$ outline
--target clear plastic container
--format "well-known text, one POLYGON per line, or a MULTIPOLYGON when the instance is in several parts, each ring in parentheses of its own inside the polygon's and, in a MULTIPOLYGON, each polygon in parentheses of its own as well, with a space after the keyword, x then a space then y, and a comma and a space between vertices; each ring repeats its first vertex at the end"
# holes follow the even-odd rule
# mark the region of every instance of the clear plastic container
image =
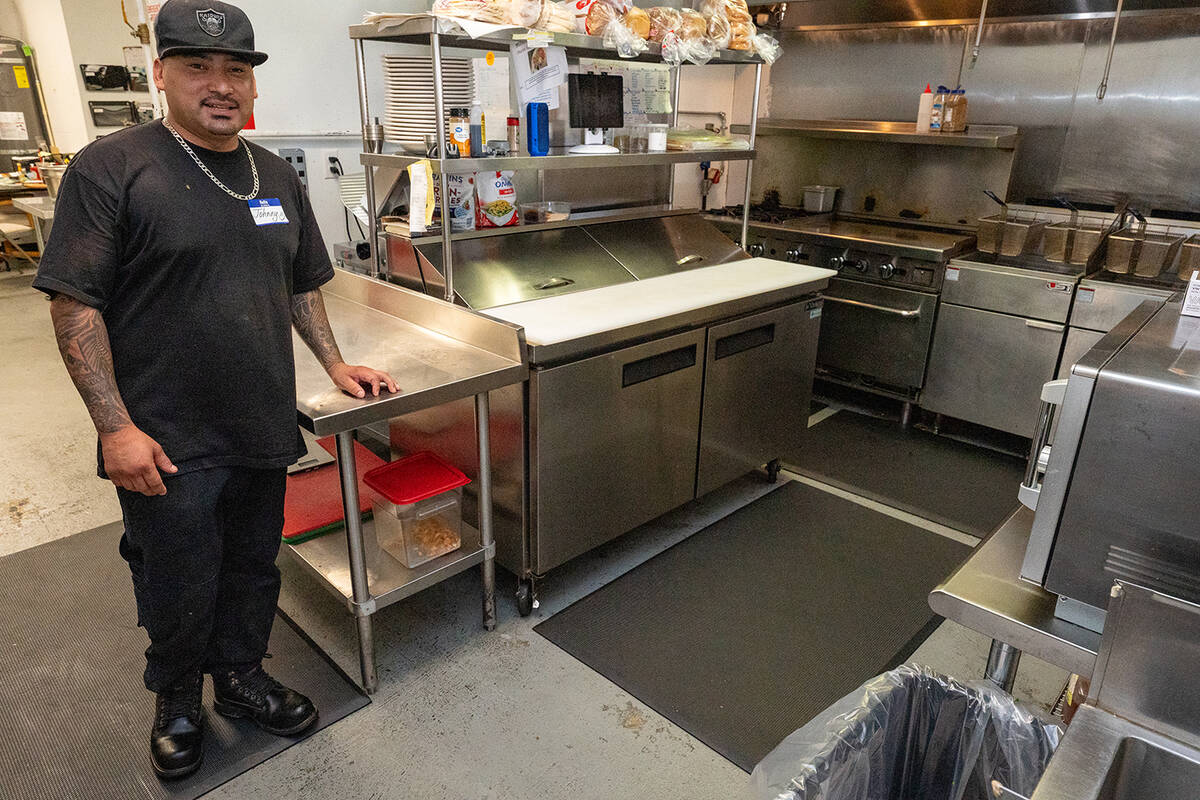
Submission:
POLYGON ((571 209, 570 203, 558 201, 550 201, 548 202, 522 203, 519 206, 520 219, 523 224, 532 224, 563 221, 569 218, 571 209))
POLYGON ((461 547, 461 489, 454 489, 416 503, 397 505, 377 496, 373 502, 375 530, 378 543, 383 550, 410 568, 414 568, 461 547))
POLYGON ((645 126, 647 133, 647 152, 667 152, 667 136, 669 127, 667 124, 653 123, 645 126))
POLYGON ((414 568, 461 547, 461 487, 470 481, 465 475, 430 452, 421 452, 386 464, 365 474, 362 480, 378 494, 373 500, 374 526, 378 543, 383 550, 410 568, 414 568))

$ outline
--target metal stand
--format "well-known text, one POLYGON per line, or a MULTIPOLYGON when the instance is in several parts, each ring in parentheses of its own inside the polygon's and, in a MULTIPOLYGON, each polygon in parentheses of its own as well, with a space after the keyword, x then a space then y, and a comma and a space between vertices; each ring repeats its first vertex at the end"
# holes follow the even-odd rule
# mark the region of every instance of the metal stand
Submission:
POLYGON ((1006 692, 1011 693, 1014 685, 1021 655, 1021 651, 999 640, 993 640, 989 654, 985 675, 985 679, 993 683, 1006 692))
MULTIPOLYGON (((368 694, 375 692, 378 686, 371 615, 378 610, 376 600, 370 591, 366 562, 357 477, 356 457, 354 451, 355 431, 351 430, 336 434, 336 446, 349 558, 349 568, 352 590, 351 608, 356 619, 359 647, 359 656, 363 687, 368 694)), ((492 480, 490 463, 489 396, 485 392, 475 395, 477 438, 479 452, 479 528, 484 555, 481 563, 483 622, 489 632, 496 627, 495 588, 495 547, 493 535, 492 480)))

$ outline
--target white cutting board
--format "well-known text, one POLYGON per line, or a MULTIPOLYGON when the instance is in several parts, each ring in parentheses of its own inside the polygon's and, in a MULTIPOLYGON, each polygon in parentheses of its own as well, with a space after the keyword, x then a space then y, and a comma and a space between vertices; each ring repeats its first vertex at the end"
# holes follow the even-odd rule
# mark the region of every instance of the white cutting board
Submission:
POLYGON ((814 291, 838 273, 833 270, 807 266, 760 257, 686 271, 669 275, 487 309, 486 315, 523 326, 528 344, 538 346, 551 345, 719 304, 789 287, 811 284, 814 291))

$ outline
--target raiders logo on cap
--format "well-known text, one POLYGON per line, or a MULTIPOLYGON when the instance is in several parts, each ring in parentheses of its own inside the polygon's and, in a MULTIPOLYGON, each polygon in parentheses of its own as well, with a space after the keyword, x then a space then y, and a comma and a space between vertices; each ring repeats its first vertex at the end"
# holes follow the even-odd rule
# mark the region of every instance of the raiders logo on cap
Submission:
POLYGON ((219 37, 225 33, 225 14, 217 11, 211 8, 196 11, 197 22, 202 30, 209 35, 215 37, 219 37))

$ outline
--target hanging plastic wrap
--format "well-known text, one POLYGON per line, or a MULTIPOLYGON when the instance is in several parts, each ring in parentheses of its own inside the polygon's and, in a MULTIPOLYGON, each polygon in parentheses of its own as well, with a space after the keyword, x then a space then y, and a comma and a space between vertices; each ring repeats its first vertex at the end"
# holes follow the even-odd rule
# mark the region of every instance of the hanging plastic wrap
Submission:
POLYGON ((779 57, 782 53, 782 48, 779 42, 772 36, 760 33, 752 37, 751 42, 751 48, 766 64, 773 64, 779 57))
POLYGON ((1062 735, 1057 727, 1042 723, 1018 706, 1010 696, 988 684, 967 686, 923 667, 906 665, 870 680, 785 739, 757 765, 752 774, 754 796, 766 800, 992 800, 991 782, 995 780, 1026 797, 1032 794, 1062 735))

